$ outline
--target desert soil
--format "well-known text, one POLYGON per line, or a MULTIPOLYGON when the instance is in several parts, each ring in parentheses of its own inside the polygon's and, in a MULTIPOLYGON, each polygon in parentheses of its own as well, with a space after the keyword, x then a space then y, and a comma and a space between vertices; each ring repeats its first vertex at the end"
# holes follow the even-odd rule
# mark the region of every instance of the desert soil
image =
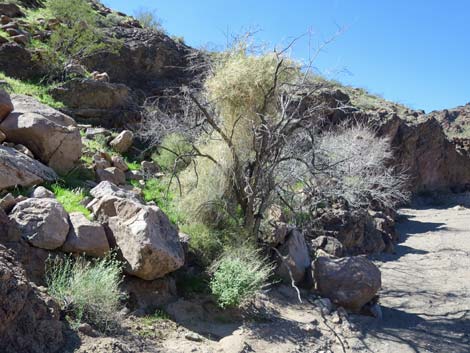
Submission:
POLYGON ((350 341, 352 351, 387 353, 430 352, 441 353, 470 353, 470 209, 462 206, 469 206, 470 198, 462 197, 458 200, 449 200, 439 206, 423 206, 412 209, 404 209, 400 212, 407 219, 399 223, 398 229, 401 238, 394 255, 383 255, 376 262, 382 271, 383 288, 381 292, 381 302, 383 317, 380 321, 356 317, 351 318, 361 329, 362 337, 355 340, 354 344, 350 341))

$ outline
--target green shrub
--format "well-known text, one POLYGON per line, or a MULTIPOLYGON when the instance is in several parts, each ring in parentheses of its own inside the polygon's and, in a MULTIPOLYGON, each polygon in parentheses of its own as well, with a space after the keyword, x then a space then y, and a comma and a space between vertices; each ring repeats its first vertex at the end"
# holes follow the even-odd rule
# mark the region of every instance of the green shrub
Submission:
POLYGON ((78 212, 84 214, 88 218, 92 217, 90 211, 84 206, 80 203, 86 196, 85 192, 81 188, 73 189, 68 189, 58 184, 52 184, 51 188, 55 195, 57 199, 63 206, 67 213, 78 212))
POLYGON ((178 172, 182 170, 188 166, 191 160, 190 156, 185 156, 192 151, 192 147, 190 143, 182 136, 175 133, 165 136, 158 151, 158 154, 153 154, 152 159, 164 170, 170 172, 178 172))
POLYGON ((121 264, 111 254, 106 257, 90 262, 82 258, 63 257, 49 258, 46 265, 46 281, 49 293, 61 303, 63 308, 70 316, 77 326, 82 322, 87 322, 103 332, 109 331, 117 327, 117 314, 122 296, 119 290, 119 286, 122 280, 121 275, 121 264))
POLYGON ((155 30, 159 32, 165 33, 165 31, 161 23, 161 21, 158 17, 155 12, 147 9, 142 8, 136 11, 134 16, 140 23, 144 28, 149 28, 155 30))
POLYGON ((246 246, 242 246, 238 248, 226 250, 224 254, 212 267, 213 276, 210 283, 211 290, 217 299, 218 303, 222 308, 231 307, 238 307, 266 284, 271 275, 274 267, 265 260, 258 251, 246 246))

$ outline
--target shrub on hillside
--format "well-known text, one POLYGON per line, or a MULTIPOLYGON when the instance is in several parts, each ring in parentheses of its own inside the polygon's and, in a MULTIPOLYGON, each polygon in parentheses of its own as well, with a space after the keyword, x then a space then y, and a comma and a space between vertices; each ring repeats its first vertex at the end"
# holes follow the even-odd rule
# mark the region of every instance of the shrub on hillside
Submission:
POLYGON ((49 293, 60 302, 64 310, 70 315, 77 325, 82 322, 90 323, 103 332, 112 330, 118 326, 117 314, 122 296, 119 287, 121 280, 121 264, 110 254, 108 257, 89 262, 84 258, 63 257, 49 258, 46 267, 46 280, 49 293))
POLYGON ((40 46, 36 55, 37 59, 43 62, 46 62, 50 75, 54 77, 62 74, 66 63, 75 61, 79 62, 90 56, 103 51, 112 52, 118 51, 122 44, 121 42, 112 38, 106 38, 102 30, 97 25, 97 15, 87 0, 49 0, 46 5, 51 16, 60 20, 61 24, 54 29, 50 38, 47 42, 45 46, 40 46))
POLYGON ((159 32, 165 33, 165 31, 162 25, 161 21, 158 17, 155 12, 150 10, 141 8, 135 12, 134 16, 140 23, 144 28, 149 28, 159 32))
POLYGON ((262 257, 258 251, 246 246, 242 246, 235 249, 230 249, 225 252, 220 259, 213 264, 212 269, 212 278, 210 283, 210 287, 219 304, 222 308, 233 307, 237 307, 259 290, 267 283, 273 271, 273 266, 268 263, 266 259, 262 257))

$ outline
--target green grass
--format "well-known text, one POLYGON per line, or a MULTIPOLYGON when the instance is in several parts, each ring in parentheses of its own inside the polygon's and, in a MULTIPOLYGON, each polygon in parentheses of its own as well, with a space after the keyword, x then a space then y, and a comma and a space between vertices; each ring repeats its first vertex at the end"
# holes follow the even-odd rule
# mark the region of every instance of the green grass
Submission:
MULTIPOLYGON (((150 179, 146 181, 145 185, 142 190, 144 199, 147 202, 154 201, 158 206, 168 217, 172 223, 176 224, 180 224, 184 222, 185 218, 181 211, 177 209, 174 201, 175 197, 171 187, 168 190, 168 181, 164 179, 150 179)), ((137 182, 135 185, 138 186, 137 182)))
POLYGON ((129 161, 129 159, 125 158, 126 163, 129 169, 129 170, 133 171, 137 171, 141 169, 141 164, 136 161, 129 161))
POLYGON ((54 193, 57 199, 63 206, 67 213, 79 212, 83 214, 90 219, 91 217, 91 212, 84 206, 79 203, 87 196, 84 190, 79 188, 75 189, 70 189, 62 186, 58 184, 51 185, 51 189, 54 193))
POLYGON ((55 100, 48 92, 53 86, 49 85, 45 85, 37 82, 31 82, 18 80, 7 76, 4 73, 0 72, 0 80, 6 81, 8 85, 6 90, 12 93, 21 94, 31 96, 35 98, 42 103, 57 109, 65 107, 62 103, 55 100))
POLYGON ((118 327, 118 320, 117 315, 122 297, 119 287, 122 280, 122 264, 115 259, 113 255, 100 259, 96 259, 91 262, 82 257, 74 258, 70 256, 51 258, 46 262, 46 281, 49 293, 62 305, 62 309, 68 314, 75 327, 85 321, 104 333, 110 331, 118 327))
POLYGON ((155 326, 162 322, 171 320, 167 313, 162 310, 155 310, 154 314, 145 316, 141 318, 137 318, 138 322, 138 326, 139 328, 136 333, 140 336, 148 338, 158 338, 161 333, 155 329, 155 326))

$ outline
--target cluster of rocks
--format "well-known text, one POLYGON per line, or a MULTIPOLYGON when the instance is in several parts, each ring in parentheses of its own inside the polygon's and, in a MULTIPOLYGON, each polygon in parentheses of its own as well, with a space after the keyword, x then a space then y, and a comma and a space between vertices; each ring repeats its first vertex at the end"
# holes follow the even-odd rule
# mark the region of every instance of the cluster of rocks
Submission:
MULTIPOLYGON (((184 254, 177 230, 158 207, 145 204, 135 190, 126 190, 106 181, 91 190, 90 194, 94 197, 87 206, 93 213, 94 222, 81 213, 67 213, 51 192, 42 187, 36 188, 28 198, 13 198, 10 193, 0 203, 9 206, 0 211, 4 218, 3 226, 6 230, 9 242, 20 241, 20 237, 36 248, 99 257, 106 255, 112 249, 118 249, 126 264, 127 273, 145 280, 154 280, 176 270, 184 264, 184 254)), ((5 241, 4 234, 0 241, 5 241)))
MULTIPOLYGON (((308 288, 314 288, 322 296, 330 299, 334 304, 358 313, 364 306, 374 300, 381 285, 381 275, 379 269, 369 260, 364 256, 346 256, 349 251, 337 237, 327 236, 320 236, 313 238, 306 237, 302 232, 295 228, 289 227, 284 221, 282 214, 278 208, 269 211, 270 223, 274 226, 267 240, 274 250, 274 255, 278 263, 277 273, 287 282, 308 288)), ((350 234, 354 234, 354 230, 350 230, 350 234)))

